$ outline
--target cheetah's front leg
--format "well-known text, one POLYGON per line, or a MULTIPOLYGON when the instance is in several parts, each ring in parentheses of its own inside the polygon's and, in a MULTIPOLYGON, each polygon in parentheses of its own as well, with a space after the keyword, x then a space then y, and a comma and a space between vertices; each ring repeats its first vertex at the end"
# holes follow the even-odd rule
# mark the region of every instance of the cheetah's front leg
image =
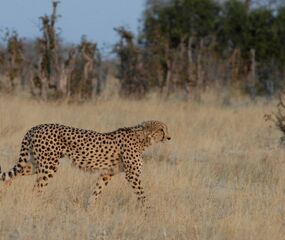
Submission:
POLYGON ((111 174, 101 174, 99 177, 98 181, 97 181, 95 190, 91 196, 90 197, 87 204, 87 208, 93 207, 95 203, 99 196, 102 192, 103 188, 107 186, 111 179, 113 175, 111 174))
POLYGON ((142 184, 141 177, 143 162, 142 158, 141 157, 135 158, 130 158, 127 153, 126 155, 123 159, 125 176, 126 180, 128 181, 137 197, 139 202, 141 203, 143 207, 147 209, 149 208, 148 204, 146 204, 146 198, 142 184))
POLYGON ((129 182, 131 186, 138 198, 138 200, 144 207, 146 204, 146 198, 144 190, 140 179, 140 175, 139 174, 135 174, 128 172, 126 174, 126 178, 128 182, 129 182))

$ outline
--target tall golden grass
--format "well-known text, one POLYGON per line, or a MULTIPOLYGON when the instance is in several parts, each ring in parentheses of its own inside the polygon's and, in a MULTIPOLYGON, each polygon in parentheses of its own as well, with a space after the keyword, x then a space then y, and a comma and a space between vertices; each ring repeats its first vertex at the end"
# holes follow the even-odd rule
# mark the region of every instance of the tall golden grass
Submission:
POLYGON ((223 107, 218 101, 201 103, 187 102, 172 100, 166 101, 151 99, 140 101, 134 101, 118 99, 108 101, 104 100, 82 104, 52 103, 40 103, 30 100, 24 100, 14 97, 0 97, 0 163, 4 171, 10 169, 17 160, 21 140, 26 131, 36 124, 54 122, 103 132, 113 130, 123 126, 130 126, 145 120, 158 119, 168 124, 172 141, 151 147, 146 153, 143 180, 151 207, 149 213, 146 217, 137 206, 136 198, 122 175, 115 176, 105 190, 94 208, 88 212, 85 207, 88 197, 93 191, 97 176, 72 168, 67 159, 62 161, 59 171, 51 181, 42 196, 37 196, 32 193, 35 176, 17 178, 9 188, 5 189, 0 183, 0 239, 140 239, 209 239, 213 240, 234 239, 285 239, 285 169, 284 148, 278 144, 280 133, 263 120, 263 115, 274 110, 274 104, 235 104, 230 107, 223 107))

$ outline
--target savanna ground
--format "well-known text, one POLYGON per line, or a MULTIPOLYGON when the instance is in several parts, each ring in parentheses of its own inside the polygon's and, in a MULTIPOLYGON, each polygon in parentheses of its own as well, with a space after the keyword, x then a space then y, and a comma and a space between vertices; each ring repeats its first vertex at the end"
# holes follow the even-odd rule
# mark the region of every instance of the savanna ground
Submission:
POLYGON ((274 110, 276 102, 265 104, 261 101, 244 105, 244 101, 237 102, 230 106, 222 106, 218 100, 209 99, 203 103, 199 103, 174 100, 165 101, 152 99, 136 101, 118 99, 80 104, 54 103, 44 103, 12 97, 2 96, 0 100, 0 163, 3 170, 9 170, 17 160, 21 140, 26 131, 35 124, 54 122, 105 132, 124 126, 132 126, 144 120, 157 119, 167 123, 172 141, 154 146, 146 152, 143 178, 146 192, 152 209, 146 217, 137 206, 136 198, 122 175, 115 176, 110 183, 93 209, 87 212, 85 208, 87 199, 93 191, 97 176, 72 167, 67 159, 62 161, 59 171, 52 180, 41 197, 35 196, 32 192, 35 176, 17 178, 8 189, 3 191, 4 185, 0 182, 0 239, 179 239, 241 239, 285 239, 285 170, 284 147, 279 144, 280 134, 278 130, 269 127, 269 123, 264 121, 263 115, 274 110))

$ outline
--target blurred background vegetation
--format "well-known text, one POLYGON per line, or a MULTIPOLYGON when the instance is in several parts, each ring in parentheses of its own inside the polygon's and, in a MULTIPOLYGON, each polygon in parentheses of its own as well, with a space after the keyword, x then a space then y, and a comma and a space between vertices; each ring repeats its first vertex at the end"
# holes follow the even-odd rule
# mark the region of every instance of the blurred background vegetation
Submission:
POLYGON ((61 38, 56 26, 58 18, 57 6, 61 3, 54 1, 52 14, 40 17, 42 37, 29 41, 20 37, 17 32, 6 29, 1 29, 0 56, 0 92, 7 94, 17 94, 21 92, 26 92, 36 99, 47 100, 64 98, 83 101, 100 97, 108 84, 109 79, 116 78, 119 83, 118 94, 123 97, 144 98, 147 94, 155 92, 164 98, 171 96, 178 96, 199 101, 204 91, 211 89, 223 94, 225 102, 228 102, 232 95, 236 93, 247 95, 253 100, 258 96, 264 96, 269 99, 282 88, 285 77, 285 0, 230 0, 226 1, 204 0, 147 0, 141 21, 139 34, 136 36, 126 28, 122 26, 115 28, 120 40, 113 46, 112 57, 104 59, 95 42, 89 41, 87 37, 83 36, 80 44, 72 45, 65 43, 61 38))

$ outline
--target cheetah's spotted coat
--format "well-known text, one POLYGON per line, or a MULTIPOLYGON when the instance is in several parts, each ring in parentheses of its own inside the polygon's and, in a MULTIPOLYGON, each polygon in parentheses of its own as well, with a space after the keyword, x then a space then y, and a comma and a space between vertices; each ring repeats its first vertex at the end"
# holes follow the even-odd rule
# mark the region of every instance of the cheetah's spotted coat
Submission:
POLYGON ((18 162, 10 171, 1 173, 1 168, 0 173, 3 181, 10 181, 19 175, 28 175, 37 174, 37 178, 35 188, 40 192, 43 187, 48 185, 48 180, 53 177, 59 166, 59 159, 63 157, 68 157, 72 162, 76 166, 87 171, 100 171, 100 176, 93 194, 89 200, 89 204, 93 204, 101 193, 104 186, 106 186, 113 176, 118 173, 124 172, 127 180, 131 185, 137 195, 139 200, 144 202, 145 198, 144 192, 140 178, 143 163, 142 158, 142 154, 146 148, 154 143, 163 141, 170 140, 166 125, 158 121, 147 121, 133 127, 121 128, 115 131, 107 133, 100 133, 90 130, 85 130, 57 124, 45 124, 36 126, 30 129, 25 135, 21 145, 20 156, 18 162))

